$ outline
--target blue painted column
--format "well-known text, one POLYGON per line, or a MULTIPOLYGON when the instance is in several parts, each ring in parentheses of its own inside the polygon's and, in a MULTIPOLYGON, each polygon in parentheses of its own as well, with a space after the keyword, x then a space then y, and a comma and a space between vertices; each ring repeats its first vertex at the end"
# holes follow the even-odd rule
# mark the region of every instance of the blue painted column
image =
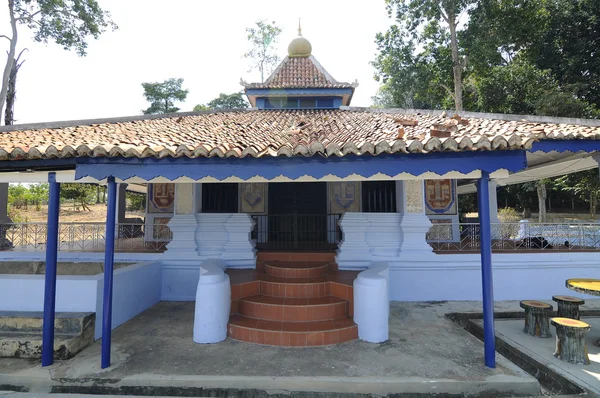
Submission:
POLYGON ((489 173, 484 171, 477 184, 478 194, 478 208, 480 227, 480 243, 482 279, 483 307, 484 345, 485 366, 495 369, 495 345, 494 312, 493 286, 492 263, 491 231, 490 216, 489 189, 489 173))
POLYGON ((58 222, 59 220, 60 198, 60 184, 56 182, 56 173, 52 172, 48 174, 49 190, 48 208, 47 229, 46 252, 45 280, 44 301, 43 327, 42 346, 42 366, 48 366, 53 364, 54 333, 55 313, 56 287, 57 263, 58 238, 59 230, 58 222))
POLYGON ((114 254, 115 228, 116 205, 117 187, 115 182, 115 178, 111 176, 107 180, 107 211, 105 239, 106 239, 105 250, 104 273, 103 306, 102 331, 101 369, 110 367, 111 347, 112 317, 113 276, 114 254))

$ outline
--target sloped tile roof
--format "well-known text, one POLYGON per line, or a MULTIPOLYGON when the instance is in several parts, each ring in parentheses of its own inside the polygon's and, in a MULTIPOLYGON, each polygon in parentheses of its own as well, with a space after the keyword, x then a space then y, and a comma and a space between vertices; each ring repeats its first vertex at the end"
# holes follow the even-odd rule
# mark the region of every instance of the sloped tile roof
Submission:
POLYGON ((440 151, 476 151, 529 149, 534 141, 545 139, 600 139, 600 125, 598 121, 580 120, 581 124, 568 124, 563 121, 551 122, 527 121, 505 115, 493 116, 472 114, 468 117, 449 117, 443 113, 427 111, 412 113, 400 110, 378 110, 350 108, 335 110, 257 110, 206 112, 108 119, 96 121, 62 122, 32 125, 3 126, 0 130, 0 160, 41 159, 72 157, 198 157, 335 156, 389 153, 426 153, 440 151))
POLYGON ((357 84, 337 82, 332 76, 328 74, 313 56, 307 57, 286 57, 268 79, 263 83, 243 83, 246 89, 274 89, 297 88, 355 88, 357 84))

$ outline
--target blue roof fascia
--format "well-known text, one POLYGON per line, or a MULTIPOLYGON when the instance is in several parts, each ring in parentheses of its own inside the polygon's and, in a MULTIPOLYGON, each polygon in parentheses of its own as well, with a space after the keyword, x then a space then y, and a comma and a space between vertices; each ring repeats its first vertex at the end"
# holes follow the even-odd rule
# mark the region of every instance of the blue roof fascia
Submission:
POLYGON ((249 89, 244 93, 248 96, 262 96, 266 97, 279 96, 308 95, 352 95, 352 88, 313 88, 307 89, 301 88, 299 89, 249 89))
POLYGON ((600 151, 600 140, 573 139, 571 140, 543 140, 534 142, 529 152, 534 152, 538 151, 545 152, 550 152, 554 151, 559 152, 579 152, 583 151, 587 152, 600 151))
POLYGON ((307 175, 319 179, 330 174, 342 178, 355 174, 368 178, 379 173, 391 176, 406 173, 416 176, 431 172, 441 175, 454 171, 466 174, 476 170, 492 172, 502 169, 514 172, 524 169, 526 165, 525 151, 505 151, 483 152, 445 152, 425 154, 383 154, 375 156, 369 155, 353 155, 324 157, 316 155, 311 157, 216 158, 143 158, 79 158, 76 170, 76 179, 88 176, 102 181, 110 175, 123 180, 135 177, 151 180, 158 177, 163 177, 172 180, 182 177, 188 177, 195 180, 210 177, 220 180, 235 176, 243 180, 258 176, 271 180, 280 176, 296 179, 307 175))
POLYGON ((56 158, 54 159, 46 159, 24 160, 10 160, 0 161, 0 171, 14 171, 31 169, 32 170, 43 169, 47 170, 58 169, 74 169, 77 163, 76 158, 56 158))

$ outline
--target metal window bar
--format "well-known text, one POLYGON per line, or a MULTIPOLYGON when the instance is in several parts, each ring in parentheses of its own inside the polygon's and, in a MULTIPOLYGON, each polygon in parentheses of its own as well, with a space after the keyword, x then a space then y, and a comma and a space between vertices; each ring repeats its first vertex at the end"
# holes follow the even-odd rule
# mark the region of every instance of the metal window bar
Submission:
POLYGON ((254 228, 251 235, 258 249, 277 250, 332 250, 336 248, 342 237, 342 233, 339 224, 340 214, 285 214, 283 215, 252 215, 254 222, 254 228))

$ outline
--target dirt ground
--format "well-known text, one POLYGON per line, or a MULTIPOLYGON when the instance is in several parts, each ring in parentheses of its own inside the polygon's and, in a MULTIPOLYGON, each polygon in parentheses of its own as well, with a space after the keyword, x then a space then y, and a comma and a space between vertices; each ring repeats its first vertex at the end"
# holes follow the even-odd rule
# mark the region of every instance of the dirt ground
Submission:
MULTIPOLYGON (((62 203, 59 218, 61 222, 106 222, 106 204, 95 204, 89 205, 90 211, 82 210, 77 211, 74 207, 72 203, 62 203)), ((47 222, 47 205, 42 205, 40 211, 36 211, 35 206, 30 206, 26 209, 22 208, 13 210, 18 212, 23 222, 47 222)), ((126 217, 134 217, 143 218, 145 215, 141 212, 130 212, 126 212, 126 217)))

